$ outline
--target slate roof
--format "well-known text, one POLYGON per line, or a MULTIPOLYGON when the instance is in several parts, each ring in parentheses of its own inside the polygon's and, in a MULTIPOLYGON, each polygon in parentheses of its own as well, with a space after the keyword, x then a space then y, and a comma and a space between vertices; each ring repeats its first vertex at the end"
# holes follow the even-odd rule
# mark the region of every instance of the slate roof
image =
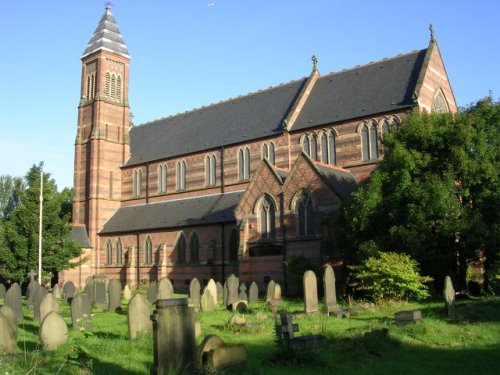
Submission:
POLYGON ((127 48, 114 18, 108 5, 105 11, 105 13, 102 17, 81 58, 83 58, 102 49, 119 54, 126 57, 130 57, 127 48))
POLYGON ((89 238, 88 237, 86 229, 84 226, 73 226, 69 234, 69 238, 73 240, 82 248, 92 248, 92 245, 89 238))
POLYGON ((198 197, 181 199, 164 202, 144 204, 132 206, 122 207, 105 223, 99 234, 105 234, 125 232, 173 228, 195 225, 213 224, 231 222, 236 220, 234 213, 234 209, 243 195, 243 191, 232 192, 198 197))
MULTIPOLYGON (((292 82, 177 115, 161 119, 132 128, 130 132, 131 155, 125 165, 129 166, 143 163, 245 142, 278 134, 284 131, 282 124, 307 79, 302 78, 292 82)), ((412 98, 427 49, 424 49, 340 72, 319 77, 291 130, 300 130, 360 117, 409 108, 414 105, 412 98)))
POLYGON ((350 195, 358 186, 357 181, 355 177, 350 171, 344 170, 337 168, 314 162, 314 164, 320 173, 325 179, 327 183, 331 188, 340 198, 344 200, 348 199, 350 195))

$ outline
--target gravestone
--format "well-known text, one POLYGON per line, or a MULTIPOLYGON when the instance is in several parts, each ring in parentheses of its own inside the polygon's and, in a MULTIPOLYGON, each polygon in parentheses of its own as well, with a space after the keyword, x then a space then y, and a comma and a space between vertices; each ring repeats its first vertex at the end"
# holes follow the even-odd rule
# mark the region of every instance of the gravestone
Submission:
POLYGON ((421 310, 413 310, 411 311, 404 311, 396 312, 395 315, 395 320, 396 324, 401 325, 406 325, 412 323, 418 323, 420 322, 422 317, 421 310))
POLYGON ((160 280, 158 284, 157 293, 157 299, 166 299, 173 298, 173 286, 171 282, 168 278, 165 277, 160 280))
POLYGON ((0 313, 0 354, 4 353, 9 354, 15 354, 17 350, 17 327, 13 326, 7 317, 0 313))
POLYGON ((123 291, 123 297, 128 303, 132 297, 132 293, 130 288, 127 283, 124 288, 123 291))
POLYGON ((68 338, 68 328, 66 323, 62 317, 56 311, 52 311, 44 318, 40 326, 39 333, 40 340, 45 350, 51 351, 55 350, 62 345, 67 342, 68 338))
POLYGON ((86 294, 79 294, 74 296, 71 302, 71 313, 73 329, 78 330, 82 327, 86 329, 92 329, 91 316, 91 305, 86 294))
POLYGON ((5 299, 6 289, 3 283, 0 283, 0 299, 4 299, 4 297, 5 299))
POLYGON ((35 280, 36 275, 37 277, 37 272, 35 272, 32 268, 28 274, 29 279, 30 277, 30 282, 36 281, 35 280))
POLYGON ((153 304, 156 302, 157 298, 158 290, 157 292, 157 287, 155 283, 152 283, 148 286, 147 291, 147 300, 151 303, 149 304, 153 304))
POLYGON ((39 315, 40 313, 39 319, 41 323, 45 317, 51 312, 53 311, 58 312, 59 310, 59 304, 57 300, 53 295, 54 294, 46 294, 40 303, 39 308, 39 315))
POLYGON ((305 313, 309 315, 314 314, 318 312, 318 302, 317 285, 317 281, 315 273, 311 270, 307 270, 303 276, 304 301, 305 307, 305 313))
POLYGON ((14 312, 9 306, 5 305, 4 305, 0 307, 0 314, 7 318, 8 321, 17 329, 18 324, 18 320, 14 312))
POLYGON ((45 287, 38 285, 35 289, 33 294, 34 294, 33 298, 34 310, 33 309, 34 315, 34 319, 39 320, 37 321, 41 322, 40 313, 40 305, 43 299, 48 293, 47 289, 45 287))
POLYGON ((274 296, 273 300, 278 302, 281 301, 282 295, 281 288, 280 284, 276 283, 275 284, 274 292, 274 296))
POLYGON ((271 302, 274 298, 275 292, 275 282, 272 280, 270 280, 267 286, 266 297, 266 303, 267 303, 271 302))
POLYGON ((207 286, 203 292, 201 299, 201 310, 204 312, 213 311, 215 308, 215 302, 210 290, 207 286))
POLYGON ((230 305, 231 309, 231 311, 236 311, 240 313, 246 313, 248 310, 248 302, 245 300, 237 300, 230 305))
POLYGON ((94 277, 90 276, 86 278, 86 285, 84 289, 84 294, 86 294, 88 301, 92 307, 93 304, 94 306, 95 296, 95 282, 94 277))
POLYGON ((227 297, 226 306, 230 306, 231 305, 238 300, 239 279, 233 274, 232 274, 228 277, 227 282, 227 287, 228 293, 227 297))
POLYGON ((7 290, 4 301, 4 304, 10 307, 14 312, 19 322, 23 319, 22 307, 21 290, 19 284, 15 283, 7 290))
POLYGON ((30 281, 27 288, 26 293, 27 300, 28 304, 28 309, 31 311, 33 311, 34 307, 33 299, 35 290, 37 289, 39 285, 37 281, 30 281))
POLYGON ((191 281, 189 287, 189 298, 190 302, 194 307, 196 312, 197 311, 198 311, 200 307, 200 285, 199 281, 195 276, 191 281))
POLYGON ((324 288, 324 301, 327 315, 333 314, 335 312, 341 310, 337 302, 336 293, 336 285, 335 274, 333 268, 328 264, 325 269, 323 278, 324 288))
POLYGON ((238 297, 240 300, 248 300, 247 288, 246 287, 245 283, 241 283, 239 288, 239 292, 238 297))
POLYGON ((231 367, 243 366, 246 362, 246 351, 245 346, 241 344, 231 345, 226 345, 218 336, 210 335, 203 340, 198 349, 196 357, 196 367, 199 369, 206 367, 216 371, 225 370, 229 372, 231 367))
POLYGON ((102 275, 100 275, 95 277, 94 281, 95 291, 95 296, 93 304, 95 307, 102 308, 106 308, 108 307, 107 296, 107 285, 108 281, 106 277, 102 275))
POLYGON ((207 365, 206 357, 206 353, 210 351, 214 350, 225 345, 222 339, 215 335, 207 335, 200 344, 197 351, 196 358, 196 365, 198 369, 202 368, 202 367, 207 365))
POLYGON ((58 298, 58 300, 62 298, 61 290, 58 284, 55 284, 53 288, 52 289, 52 293, 57 300, 58 298))
POLYGON ((293 323, 293 316, 290 314, 283 311, 280 315, 281 326, 280 327, 280 332, 283 336, 285 346, 288 348, 300 349, 302 350, 315 349, 322 345, 325 341, 325 337, 321 335, 307 335, 295 337, 294 333, 299 331, 299 325, 293 323))
POLYGON ((210 292, 215 304, 219 303, 218 302, 217 286, 214 280, 212 279, 210 279, 207 284, 206 287, 210 292))
POLYGON ((120 280, 116 279, 114 279, 109 281, 108 288, 109 302, 108 311, 113 312, 118 311, 116 310, 121 310, 121 293, 122 289, 120 280))
POLYGON ((145 332, 152 331, 152 322, 150 318, 152 312, 152 307, 150 303, 142 294, 137 294, 132 297, 128 306, 128 312, 127 316, 129 336, 130 339, 135 339, 140 333, 145 332))
POLYGON ((73 282, 72 281, 68 281, 64 284, 63 289, 64 298, 67 303, 71 303, 72 298, 74 297, 75 291, 75 287, 73 282))
POLYGON ((454 316, 455 304, 455 290, 450 276, 446 276, 445 281, 443 294, 445 301, 446 307, 446 311, 449 317, 453 317, 454 316))
POLYGON ((220 282, 216 282, 217 294, 217 304, 222 304, 224 301, 224 288, 220 282))
POLYGON ((257 283, 256 282, 252 282, 252 283, 249 290, 249 304, 252 304, 258 302, 258 296, 259 292, 257 283))

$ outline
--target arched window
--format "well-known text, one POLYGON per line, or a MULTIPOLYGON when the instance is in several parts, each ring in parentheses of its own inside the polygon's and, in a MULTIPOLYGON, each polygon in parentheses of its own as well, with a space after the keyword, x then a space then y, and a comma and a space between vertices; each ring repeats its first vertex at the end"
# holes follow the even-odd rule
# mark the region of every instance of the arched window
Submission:
POLYGON ((374 120, 369 124, 363 124, 360 131, 361 135, 361 139, 362 153, 363 160, 367 160, 378 159, 379 155, 378 138, 378 123, 374 120))
POLYGON ((270 163, 270 164, 274 165, 275 163, 275 148, 274 143, 270 142, 269 145, 266 143, 263 144, 262 149, 262 157, 263 159, 267 159, 270 163))
POLYGON ((189 245, 190 247, 190 262, 194 264, 200 263, 199 262, 199 240, 198 236, 195 231, 191 236, 189 245))
POLYGON ((121 77, 119 74, 117 77, 116 98, 116 99, 120 101, 121 100, 122 82, 121 77))
POLYGON ((133 193, 134 197, 137 197, 141 195, 142 181, 142 172, 140 169, 136 169, 133 173, 133 193))
POLYGON ((274 202, 270 197, 266 195, 263 199, 259 210, 259 214, 261 234, 261 239, 273 239, 275 236, 275 206, 274 202))
POLYGON ((230 233, 229 240, 229 260, 234 261, 238 259, 239 238, 239 236, 237 228, 233 228, 230 233))
POLYGON ((214 186, 216 183, 216 160, 215 155, 210 155, 205 157, 205 185, 208 186, 214 186))
POLYGON ((145 247, 145 259, 144 257, 145 264, 152 264, 153 255, 152 257, 153 247, 152 242, 150 237, 148 236, 146 240, 145 247))
POLYGON ((385 119, 382 125, 382 133, 384 137, 387 133, 388 133, 390 128, 389 121, 386 119, 385 119))
POLYGON ((306 134, 303 138, 302 143, 302 147, 305 154, 309 156, 311 155, 311 151, 309 138, 306 134))
POLYGON ((118 239, 116 243, 116 263, 117 265, 121 265, 123 264, 122 251, 122 244, 121 239, 118 239))
POLYGON ((90 94, 91 78, 91 77, 89 74, 87 77, 87 82, 85 98, 87 100, 91 99, 90 94))
POLYGON ((315 160, 316 162, 318 159, 317 140, 317 136, 314 134, 313 133, 310 139, 310 151, 311 149, 310 155, 311 159, 315 160))
POLYGON ((238 160, 239 176, 239 180, 241 181, 249 179, 250 175, 250 151, 248 147, 244 148, 246 149, 240 149, 238 152, 238 160))
POLYGON ((106 244, 106 265, 111 265, 112 263, 112 252, 113 252, 111 240, 108 240, 106 244))
POLYGON ((178 161, 176 165, 176 190, 180 191, 181 190, 185 190, 186 188, 186 162, 184 161, 178 161))
POLYGON ((362 152, 363 156, 363 160, 369 160, 370 158, 370 146, 369 139, 368 126, 364 125, 361 131, 362 152))
POLYGON ((305 190, 303 190, 298 198, 296 202, 296 211, 298 218, 298 232, 300 236, 306 236, 314 234, 314 210, 313 205, 312 198, 309 192, 305 190))
POLYGON ((186 243, 185 238, 183 233, 181 233, 178 240, 177 244, 178 262, 178 263, 183 264, 186 262, 186 243))
POLYGON ((336 136, 334 132, 333 131, 329 133, 328 138, 329 156, 328 163, 331 164, 336 164, 336 136))
POLYGON ((370 158, 373 159, 377 159, 379 155, 378 146, 378 138, 377 123, 373 120, 370 127, 370 132, 369 136, 370 138, 370 158))
POLYGON ((432 105, 432 111, 436 113, 448 113, 449 111, 448 105, 446 99, 443 94, 443 93, 440 89, 435 96, 432 105))
POLYGON ((106 72, 105 77, 105 85, 104 92, 106 96, 109 96, 110 94, 110 82, 111 78, 110 77, 110 73, 108 72, 106 72))
POLYGON ((112 98, 116 98, 116 78, 115 74, 112 74, 111 77, 111 96, 112 98))
POLYGON ((163 164, 158 167, 158 193, 165 193, 167 190, 167 164, 163 164))

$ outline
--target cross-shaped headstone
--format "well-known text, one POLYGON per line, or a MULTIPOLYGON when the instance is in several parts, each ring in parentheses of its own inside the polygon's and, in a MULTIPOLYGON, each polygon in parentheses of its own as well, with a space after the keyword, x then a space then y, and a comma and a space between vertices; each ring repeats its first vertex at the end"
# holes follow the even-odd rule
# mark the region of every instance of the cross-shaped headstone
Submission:
POLYGON ((298 332, 299 330, 298 324, 293 324, 293 319, 292 315, 284 312, 280 314, 281 324, 281 331, 284 335, 284 336, 287 341, 294 338, 294 332, 298 332))
POLYGON ((35 276, 38 274, 33 270, 32 270, 28 273, 29 279, 30 277, 30 282, 35 280, 35 276))

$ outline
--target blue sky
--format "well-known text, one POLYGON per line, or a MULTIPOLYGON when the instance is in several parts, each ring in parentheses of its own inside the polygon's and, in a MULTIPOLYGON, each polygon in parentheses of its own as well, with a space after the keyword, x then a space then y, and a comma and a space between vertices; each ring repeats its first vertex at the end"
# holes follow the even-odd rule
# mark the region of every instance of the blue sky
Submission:
MULTIPOLYGON (((427 47, 429 40, 428 24, 433 23, 437 39, 458 105, 465 106, 492 93, 494 99, 500 98, 500 0, 421 0, 417 2, 400 0, 357 1, 317 0, 140 0, 114 0, 112 11, 132 57, 130 75, 130 103, 135 125, 307 76, 312 68, 311 55, 317 55, 319 72, 324 74, 427 47)), ((46 171, 52 174, 60 188, 73 186, 73 148, 76 131, 81 69, 80 58, 104 11, 105 0, 30 0, 18 1, 0 0, 0 174, 23 176, 32 165, 44 161, 46 171)))

